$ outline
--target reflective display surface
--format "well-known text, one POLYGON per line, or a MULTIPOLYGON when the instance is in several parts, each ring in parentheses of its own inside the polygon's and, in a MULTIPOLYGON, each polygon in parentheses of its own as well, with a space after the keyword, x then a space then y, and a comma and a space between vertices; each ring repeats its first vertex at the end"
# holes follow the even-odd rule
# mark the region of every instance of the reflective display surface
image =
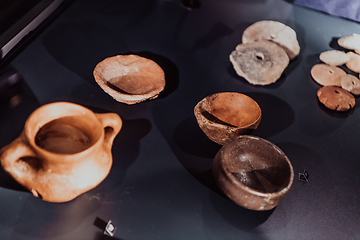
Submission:
POLYGON ((96 188, 67 203, 48 203, 34 197, 0 169, 0 240, 45 240, 156 239, 256 239, 260 240, 317 239, 356 239, 360 237, 360 163, 359 158, 360 114, 358 98, 354 109, 346 112, 337 112, 326 109, 317 99, 316 93, 320 87, 311 77, 309 69, 319 61, 319 53, 334 48, 334 39, 360 32, 360 24, 297 6, 282 0, 203 0, 199 8, 191 10, 183 6, 181 0, 144 0, 122 1, 79 0, 72 3, 60 16, 11 62, 11 66, 22 76, 19 95, 8 104, 0 103, 0 147, 6 146, 20 134, 30 113, 43 104, 59 101, 68 101, 80 104, 96 112, 116 112, 123 120, 123 127, 115 139, 112 150, 114 163, 108 177, 96 188), (258 103, 262 111, 262 119, 254 134, 275 144, 288 156, 294 168, 295 178, 292 188, 281 203, 273 210, 256 212, 242 208, 223 196, 215 184, 211 170, 212 160, 221 146, 208 139, 198 126, 193 111, 196 104, 206 96, 225 91, 239 92, 248 95, 258 103), (243 30, 254 22, 265 19, 280 21, 295 30, 301 48, 300 55, 291 62, 277 82, 267 86, 253 86, 235 73, 228 56, 241 41, 243 30), (132 105, 121 104, 104 92, 95 81, 92 72, 99 61, 118 54, 136 54, 153 60, 164 69, 167 86, 157 99, 132 105), (104 228, 110 219, 116 230, 113 237, 103 235, 104 228), (308 182, 298 181, 298 176, 305 168, 308 174, 308 182))

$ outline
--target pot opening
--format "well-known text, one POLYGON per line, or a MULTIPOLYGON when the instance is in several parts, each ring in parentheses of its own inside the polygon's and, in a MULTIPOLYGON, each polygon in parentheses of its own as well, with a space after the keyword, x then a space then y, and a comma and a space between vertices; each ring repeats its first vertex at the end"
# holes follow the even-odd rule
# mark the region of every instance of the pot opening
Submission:
POLYGON ((53 153, 62 154, 73 154, 81 152, 89 148, 99 139, 99 135, 90 122, 87 118, 79 116, 69 116, 56 119, 49 122, 40 128, 35 137, 35 143, 43 149, 53 153))

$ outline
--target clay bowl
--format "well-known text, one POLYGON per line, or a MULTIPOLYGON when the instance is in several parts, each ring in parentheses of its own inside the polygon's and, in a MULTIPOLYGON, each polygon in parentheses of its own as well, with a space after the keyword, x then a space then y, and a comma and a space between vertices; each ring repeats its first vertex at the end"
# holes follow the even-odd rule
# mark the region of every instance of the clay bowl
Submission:
POLYGON ((123 103, 129 104, 133 104, 152 99, 157 98, 159 94, 165 88, 165 76, 164 72, 160 66, 152 60, 135 55, 119 55, 107 58, 97 64, 93 72, 94 77, 96 81, 102 89, 116 100, 123 103))
POLYGON ((293 182, 294 174, 292 164, 288 158, 277 146, 270 142, 261 138, 247 135, 243 135, 235 138, 223 145, 213 160, 213 171, 214 177, 219 187, 225 195, 237 204, 247 209, 260 211, 265 210, 269 210, 275 207, 284 197, 291 187, 293 182))
POLYGON ((217 93, 207 97, 200 101, 194 108, 194 113, 200 128, 211 140, 221 145, 223 145, 226 141, 239 135, 248 134, 252 134, 258 126, 261 120, 261 110, 256 101, 246 95, 234 92, 223 92, 221 93, 217 93))

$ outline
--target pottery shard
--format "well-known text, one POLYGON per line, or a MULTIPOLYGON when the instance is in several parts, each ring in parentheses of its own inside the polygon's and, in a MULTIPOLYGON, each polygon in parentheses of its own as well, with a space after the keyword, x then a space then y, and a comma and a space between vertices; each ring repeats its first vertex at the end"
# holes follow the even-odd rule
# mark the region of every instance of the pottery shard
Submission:
POLYGON ((360 95, 360 79, 350 74, 347 74, 341 77, 341 87, 346 90, 350 92, 355 95, 360 95))
POLYGON ((346 72, 340 68, 335 66, 324 64, 317 64, 312 67, 311 71, 311 75, 314 80, 319 84, 323 86, 341 86, 341 77, 346 74, 346 72))
POLYGON ((133 104, 152 99, 157 98, 160 93, 165 88, 165 74, 161 67, 153 61, 149 59, 135 55, 118 55, 116 56, 107 58, 98 64, 95 68, 93 74, 96 81, 102 89, 116 100, 128 104, 133 104))
POLYGON ((348 52, 347 55, 348 55, 350 59, 349 60, 346 64, 346 67, 355 72, 360 73, 360 55, 357 54, 352 52, 348 52))
POLYGON ((331 65, 338 66, 342 65, 346 63, 350 60, 350 56, 345 53, 345 52, 337 50, 331 50, 323 52, 322 52, 319 57, 321 61, 327 64, 331 65))
POLYGON ((360 49, 360 34, 353 33, 355 34, 348 36, 339 38, 338 40, 338 44, 342 47, 346 48, 347 49, 359 51, 360 49))
POLYGON ((324 86, 318 90, 317 95, 320 102, 324 104, 327 108, 338 111, 346 111, 354 107, 355 105, 355 97, 349 92, 339 87, 333 86, 324 86))
POLYGON ((256 85, 267 85, 275 82, 278 80, 289 63, 289 58, 286 53, 281 47, 274 43, 266 40, 263 40, 245 44, 239 44, 236 48, 230 55, 230 60, 236 72, 239 76, 243 77, 250 83, 256 85))
POLYGON ((256 22, 245 29, 242 36, 242 43, 248 43, 260 40, 268 40, 276 43, 284 49, 288 55, 290 59, 294 59, 298 55, 300 51, 300 47, 298 42, 296 33, 293 29, 286 25, 282 23, 276 21, 266 20, 256 22))

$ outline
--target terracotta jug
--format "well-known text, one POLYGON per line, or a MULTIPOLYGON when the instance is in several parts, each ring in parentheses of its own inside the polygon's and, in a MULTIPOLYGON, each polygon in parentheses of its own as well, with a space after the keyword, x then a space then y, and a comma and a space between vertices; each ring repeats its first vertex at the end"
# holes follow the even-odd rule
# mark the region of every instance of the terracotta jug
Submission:
POLYGON ((122 119, 116 113, 106 113, 98 114, 80 105, 66 102, 57 102, 41 106, 32 113, 27 119, 23 130, 19 137, 11 143, 0 150, 0 160, 3 167, 15 180, 31 191, 33 195, 49 202, 66 202, 95 187, 107 177, 112 165, 112 155, 111 150, 114 138, 119 132, 122 126, 122 119))

